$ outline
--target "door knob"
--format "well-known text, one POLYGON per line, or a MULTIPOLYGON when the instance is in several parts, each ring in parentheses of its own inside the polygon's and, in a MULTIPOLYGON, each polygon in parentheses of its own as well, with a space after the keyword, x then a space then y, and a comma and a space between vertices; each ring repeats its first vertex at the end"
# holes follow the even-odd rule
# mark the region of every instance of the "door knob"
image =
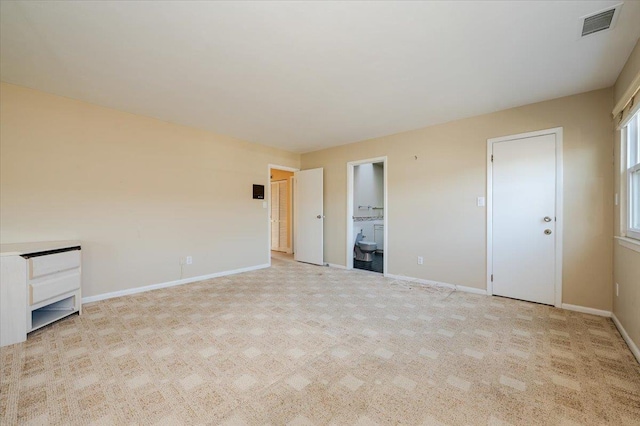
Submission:
POLYGON ((321 219, 324 218, 324 215, 317 215, 317 219, 321 219))
POLYGON ((545 229, 544 232, 545 235, 550 235, 552 233, 551 229, 545 229))
POLYGON ((547 222, 551 222, 552 219, 550 217, 546 216, 545 218, 544 216, 544 221, 547 222))

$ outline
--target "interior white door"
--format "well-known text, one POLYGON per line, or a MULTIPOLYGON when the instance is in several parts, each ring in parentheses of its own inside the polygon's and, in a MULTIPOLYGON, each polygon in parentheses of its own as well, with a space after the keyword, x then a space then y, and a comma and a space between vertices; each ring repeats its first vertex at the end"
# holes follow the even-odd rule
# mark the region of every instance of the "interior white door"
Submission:
POLYGON ((323 168, 294 172, 295 184, 294 188, 295 218, 295 260, 314 264, 323 265, 323 224, 324 220, 323 205, 323 168))
POLYGON ((493 294, 512 298, 553 305, 555 300, 555 284, 556 250, 555 242, 556 218, 556 134, 538 136, 493 143, 492 182, 493 211, 492 216, 492 254, 493 294))

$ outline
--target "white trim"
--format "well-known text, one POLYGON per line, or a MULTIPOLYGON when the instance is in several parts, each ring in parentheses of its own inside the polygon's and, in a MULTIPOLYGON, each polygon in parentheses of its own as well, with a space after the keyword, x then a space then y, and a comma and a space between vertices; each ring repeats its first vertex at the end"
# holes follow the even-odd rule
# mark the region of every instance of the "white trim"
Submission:
POLYGON ((625 236, 627 229, 627 206, 628 198, 627 183, 628 179, 627 174, 627 155, 628 157, 627 148, 627 133, 626 129, 621 128, 616 131, 620 131, 620 160, 619 164, 620 170, 619 195, 619 232, 621 236, 625 236))
POLYGON ((556 136, 556 224, 555 228, 556 242, 556 275, 555 279, 556 285, 556 290, 555 305, 558 306, 562 304, 562 283, 563 261, 564 208, 563 199, 564 180, 563 175, 563 127, 553 129, 556 136))
POLYGON ((338 264, 330 263, 326 263, 326 267, 327 266, 338 269, 347 269, 346 266, 338 264))
POLYGON ((562 309, 572 311, 588 314, 605 317, 609 318, 613 314, 609 311, 575 305, 563 303, 561 306, 562 309))
POLYGON ((634 251, 639 252, 640 252, 640 240, 625 237, 615 236, 614 238, 617 240, 619 245, 634 251))
POLYGON ((388 156, 367 159, 347 162, 347 185, 346 236, 346 269, 353 269, 353 243, 354 239, 353 232, 353 211, 354 204, 353 200, 354 186, 354 166, 365 164, 378 163, 383 162, 383 220, 384 228, 383 267, 383 271, 388 271, 388 178, 388 156))
POLYGON ((562 302, 562 272, 563 260, 562 256, 563 246, 563 127, 554 128, 488 139, 487 144, 487 204, 486 227, 487 231, 486 240, 487 256, 486 271, 487 295, 493 295, 493 287, 491 279, 493 260, 492 252, 493 248, 492 241, 493 230, 492 223, 493 206, 492 181, 492 163, 491 158, 493 145, 494 143, 554 134, 556 138, 556 211, 555 244, 556 253, 555 266, 555 298, 554 305, 561 308, 562 302))
MULTIPOLYGON (((268 169, 275 169, 284 171, 293 172, 300 171, 300 169, 298 168, 291 167, 278 165, 272 164, 268 164, 268 169)), ((270 180, 270 173, 269 175, 269 182, 270 180)))
MULTIPOLYGON (((634 115, 640 111, 640 98, 627 112, 626 110, 626 115, 623 115, 623 117, 621 121, 616 125, 616 130, 620 130, 626 126, 631 120, 634 116, 634 115)), ((638 96, 638 92, 635 96, 633 97, 638 96)), ((615 121, 615 116, 614 119, 615 121)))
POLYGON ((486 206, 486 254, 487 258, 486 262, 486 271, 487 295, 493 295, 493 282, 492 278, 493 270, 493 244, 492 240, 493 230, 493 223, 492 219, 493 211, 493 206, 492 189, 493 185, 492 164, 492 148, 493 148, 491 140, 487 140, 487 169, 486 206))
POLYGON ((253 266, 220 272, 194 277, 187 278, 168 282, 133 288, 107 293, 100 294, 95 296, 83 297, 82 302, 83 304, 134 294, 170 287, 187 284, 214 278, 242 273, 271 267, 270 264, 262 264, 253 266))
MULTIPOLYGON (((640 91, 640 71, 638 73, 629 85, 624 93, 617 103, 612 111, 612 114, 614 118, 622 111, 626 108, 631 99, 636 93, 640 91)), ((624 120, 618 127, 619 128, 625 125, 624 120)), ((633 114, 629 114, 630 117, 633 114)))
POLYGON ((619 320, 614 313, 611 316, 611 317, 615 325, 625 341, 633 355, 634 355, 636 359, 640 364, 640 350, 636 344, 631 338, 626 331, 619 320))
POLYGON ((288 222, 289 239, 290 239, 286 253, 290 254, 294 254, 294 223, 293 225, 294 209, 293 195, 294 189, 294 180, 293 175, 287 179, 288 187, 288 201, 290 209, 291 209, 290 214, 290 219, 288 222))
POLYGON ((464 286, 459 285, 455 285, 456 290, 463 292, 481 295, 487 295, 487 291, 479 288, 464 286))
MULTIPOLYGON (((637 144, 637 141, 640 136, 640 112, 629 114, 629 119, 622 129, 623 151, 621 151, 621 164, 625 178, 620 180, 622 184, 623 180, 627 184, 623 191, 625 201, 624 220, 625 218, 621 235, 631 238, 640 239, 640 229, 634 227, 633 220, 635 213, 635 206, 633 202, 635 198, 633 181, 633 177, 636 173, 640 173, 640 163, 637 163, 632 166, 629 165, 630 161, 629 155, 631 150, 636 159, 640 153, 636 152, 640 148, 637 144), (633 140, 630 141, 628 137, 633 129, 633 140)), ((635 108, 640 106, 640 102, 635 108)))
MULTIPOLYGON (((264 186, 267 188, 265 192, 265 200, 267 203, 267 213, 266 217, 267 225, 267 242, 268 252, 267 250, 268 265, 271 266, 271 225, 270 221, 271 203, 271 170, 274 169, 291 172, 295 172, 300 171, 300 169, 291 167, 272 164, 267 164, 267 179, 268 185, 264 186)), ((291 206, 292 211, 291 214, 292 218, 290 227, 291 235, 291 245, 290 249, 292 253, 295 249, 294 244, 294 237, 296 233, 296 221, 293 200, 293 192, 294 180, 288 180, 291 184, 291 188, 289 188, 290 196, 292 201, 291 206)))
POLYGON ((384 274, 385 277, 402 281, 411 282, 422 284, 435 286, 449 288, 458 291, 482 295, 487 295, 486 291, 482 289, 452 284, 430 280, 422 279, 411 277, 399 275, 389 274, 384 274))

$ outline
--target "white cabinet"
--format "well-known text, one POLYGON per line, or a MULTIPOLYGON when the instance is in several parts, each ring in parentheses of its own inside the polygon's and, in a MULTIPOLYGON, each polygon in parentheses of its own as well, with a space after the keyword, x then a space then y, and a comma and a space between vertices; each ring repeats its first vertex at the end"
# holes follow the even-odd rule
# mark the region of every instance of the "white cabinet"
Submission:
POLYGON ((374 234, 374 240, 377 244, 377 252, 381 252, 381 254, 384 250, 384 224, 374 224, 373 228, 374 234))
POLYGON ((81 310, 81 250, 80 243, 76 241, 59 241, 53 242, 14 244, 1 245, 0 260, 1 267, 0 284, 0 347, 25 341, 28 333, 81 310))

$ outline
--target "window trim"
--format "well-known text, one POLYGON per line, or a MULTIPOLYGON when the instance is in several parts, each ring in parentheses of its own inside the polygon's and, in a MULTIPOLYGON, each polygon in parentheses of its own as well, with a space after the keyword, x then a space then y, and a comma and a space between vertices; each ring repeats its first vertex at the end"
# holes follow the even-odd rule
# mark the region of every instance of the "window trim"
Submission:
MULTIPOLYGON (((621 128, 621 139, 622 143, 621 150, 621 170, 624 176, 620 183, 626 187, 622 188, 621 193, 625 195, 620 206, 622 229, 621 235, 631 239, 640 240, 640 228, 634 228, 632 225, 632 218, 635 212, 631 210, 634 208, 632 189, 633 189, 632 180, 632 176, 636 173, 640 173, 640 110, 635 110, 621 128), (629 135, 631 131, 630 125, 635 127, 635 150, 633 154, 638 162, 633 165, 629 165, 632 144, 630 144, 629 135)), ((640 201, 639 199, 636 206, 640 201)))

